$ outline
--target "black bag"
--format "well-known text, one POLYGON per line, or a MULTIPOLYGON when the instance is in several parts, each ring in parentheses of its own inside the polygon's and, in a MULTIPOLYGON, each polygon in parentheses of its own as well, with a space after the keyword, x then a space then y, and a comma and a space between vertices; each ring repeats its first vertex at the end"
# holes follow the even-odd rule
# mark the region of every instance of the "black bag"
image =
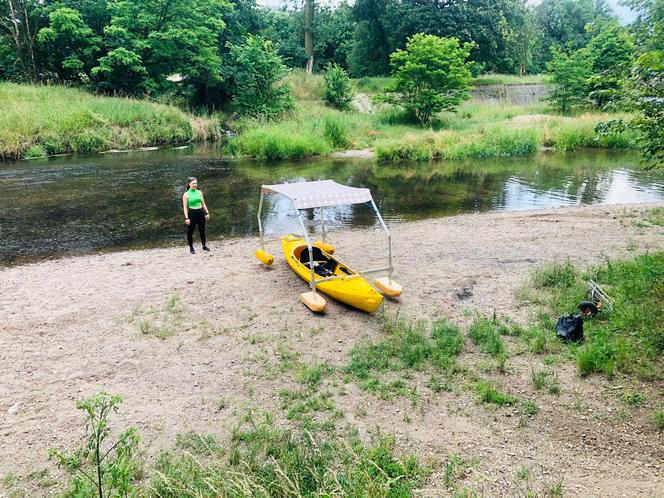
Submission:
POLYGON ((573 315, 567 314, 560 317, 556 324, 556 332, 558 337, 565 342, 583 342, 583 318, 579 315, 573 315))

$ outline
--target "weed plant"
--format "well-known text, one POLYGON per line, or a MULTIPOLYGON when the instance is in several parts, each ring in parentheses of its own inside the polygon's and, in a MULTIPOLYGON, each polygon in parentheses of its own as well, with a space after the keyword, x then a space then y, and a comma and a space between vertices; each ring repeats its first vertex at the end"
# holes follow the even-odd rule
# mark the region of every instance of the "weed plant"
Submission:
POLYGON ((514 405, 518 401, 517 397, 501 391, 492 382, 485 380, 480 380, 473 385, 473 388, 477 394, 479 402, 487 404, 494 404, 502 407, 514 405))

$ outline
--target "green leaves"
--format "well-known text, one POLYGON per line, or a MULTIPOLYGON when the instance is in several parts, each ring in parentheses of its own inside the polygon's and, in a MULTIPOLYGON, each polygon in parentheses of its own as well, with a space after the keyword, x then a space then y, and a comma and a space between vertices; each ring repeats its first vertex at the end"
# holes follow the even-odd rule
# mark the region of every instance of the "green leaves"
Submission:
POLYGON ((112 413, 116 413, 123 399, 121 395, 112 395, 102 392, 93 397, 76 403, 76 407, 85 413, 86 418, 87 436, 85 442, 71 454, 53 449, 49 450, 49 457, 55 459, 58 465, 69 471, 72 475, 66 495, 76 498, 122 496, 135 496, 138 490, 134 482, 142 476, 143 464, 137 460, 139 440, 137 429, 131 427, 120 434, 114 443, 106 442, 110 434, 108 416, 112 413))
POLYGON ((235 82, 235 88, 233 102, 238 113, 245 116, 273 118, 291 109, 293 105, 289 87, 279 83, 288 71, 273 43, 260 36, 248 35, 242 45, 232 45, 230 49, 232 74, 235 82))
POLYGON ((592 73, 592 63, 587 49, 580 49, 568 54, 553 45, 551 51, 553 58, 547 65, 548 70, 551 74, 551 82, 554 86, 548 99, 561 112, 568 112, 575 107, 586 105, 589 101, 588 96, 589 91, 588 80, 592 73))
POLYGON ((383 100, 402 107, 422 124, 429 123, 435 113, 445 110, 451 111, 462 101, 468 98, 468 91, 472 77, 470 70, 472 63, 467 61, 474 43, 461 44, 457 38, 445 38, 419 33, 409 39, 405 50, 397 50, 390 56, 394 81, 393 87, 383 96, 383 100))
POLYGON ((49 13, 49 27, 43 28, 38 32, 37 40, 47 51, 47 64, 49 69, 58 75, 62 81, 81 81, 82 77, 94 64, 94 55, 100 51, 101 40, 84 21, 79 11, 66 7, 58 7, 49 13))
POLYGON ((324 75, 325 85, 325 99, 328 104, 338 109, 343 110, 348 109, 353 96, 350 80, 345 70, 337 64, 328 64, 324 75))

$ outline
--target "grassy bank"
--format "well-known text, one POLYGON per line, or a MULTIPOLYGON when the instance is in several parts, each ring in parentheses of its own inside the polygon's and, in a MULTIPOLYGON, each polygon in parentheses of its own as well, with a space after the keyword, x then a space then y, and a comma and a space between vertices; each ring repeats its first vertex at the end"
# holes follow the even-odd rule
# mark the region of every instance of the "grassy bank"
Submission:
POLYGON ((218 126, 213 120, 193 116, 171 106, 124 98, 99 97, 81 90, 55 86, 38 86, 0 83, 0 106, 4 111, 0 116, 0 159, 12 159, 31 158, 64 153, 90 153, 113 149, 130 149, 139 147, 181 143, 215 137, 221 132, 218 126))
MULTIPOLYGON (((634 138, 628 131, 608 138, 595 133, 597 123, 617 117, 603 113, 587 113, 573 117, 551 115, 544 104, 521 106, 501 102, 485 103, 466 102, 454 113, 441 113, 430 127, 422 127, 408 123, 396 109, 384 108, 373 114, 342 112, 332 109, 315 100, 299 100, 293 114, 277 122, 243 121, 236 123, 240 135, 228 143, 226 150, 229 155, 277 159, 288 159, 327 154, 334 150, 373 148, 376 162, 427 161, 433 159, 451 160, 455 159, 529 155, 544 147, 565 151, 587 148, 630 149, 634 138)), ((312 95, 312 88, 299 86, 299 95, 312 95)))

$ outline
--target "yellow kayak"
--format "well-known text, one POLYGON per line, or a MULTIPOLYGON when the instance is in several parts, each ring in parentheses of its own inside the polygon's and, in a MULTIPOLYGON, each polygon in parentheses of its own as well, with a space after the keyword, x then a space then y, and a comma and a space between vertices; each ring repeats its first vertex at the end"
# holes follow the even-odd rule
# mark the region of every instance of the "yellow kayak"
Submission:
MULTIPOLYGON (((316 281, 335 276, 342 277, 326 281, 316 285, 316 289, 339 301, 366 312, 376 312, 384 297, 374 289, 364 277, 348 266, 322 250, 314 243, 313 250, 314 267, 316 281)), ((289 235, 281 238, 284 255, 288 263, 298 276, 307 282, 311 282, 311 271, 309 265, 309 252, 306 241, 302 238, 293 235, 289 235)))

